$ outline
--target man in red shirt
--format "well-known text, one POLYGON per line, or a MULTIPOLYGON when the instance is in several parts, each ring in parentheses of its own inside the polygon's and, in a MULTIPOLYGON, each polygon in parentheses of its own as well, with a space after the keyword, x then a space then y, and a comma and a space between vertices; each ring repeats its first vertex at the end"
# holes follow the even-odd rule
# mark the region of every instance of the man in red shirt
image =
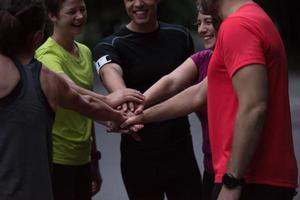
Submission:
MULTIPOLYGON (((160 105, 157 105, 157 109, 168 108, 173 110, 172 114, 178 116, 178 113, 187 113, 206 104, 206 90, 208 84, 208 116, 213 163, 216 185, 213 199, 224 200, 268 200, 292 200, 297 186, 297 166, 293 146, 288 87, 287 61, 283 43, 275 26, 265 12, 256 4, 249 0, 202 0, 201 5, 208 14, 219 14, 224 20, 219 30, 217 42, 208 69, 208 80, 189 88, 160 105)), ((129 120, 122 126, 130 125, 129 120)))
POLYGON ((210 134, 214 168, 216 175, 216 186, 215 198, 219 200, 250 199, 260 199, 285 200, 292 199, 298 185, 297 180, 297 166, 293 146, 288 87, 287 61, 283 43, 276 28, 266 13, 254 2, 247 0, 202 0, 202 5, 210 14, 217 11, 224 20, 220 28, 217 43, 208 70, 208 109, 210 134))

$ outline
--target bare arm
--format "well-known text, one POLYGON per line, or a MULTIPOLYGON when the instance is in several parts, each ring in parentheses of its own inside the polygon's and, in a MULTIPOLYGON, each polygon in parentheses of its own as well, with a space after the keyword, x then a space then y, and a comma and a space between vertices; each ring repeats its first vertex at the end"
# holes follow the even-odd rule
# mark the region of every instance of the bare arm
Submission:
POLYGON ((239 104, 235 123, 234 128, 234 135, 233 140, 232 153, 228 165, 227 171, 231 173, 238 178, 243 177, 246 169, 256 149, 258 141, 259 141, 264 121, 267 104, 267 76, 266 67, 262 65, 251 65, 243 68, 236 73, 232 79, 234 88, 235 89, 239 104))
POLYGON ((6 96, 11 93, 18 83, 20 79, 20 73, 19 73, 17 68, 10 58, 1 54, 0 55, 0 99, 6 96))
MULTIPOLYGON (((106 89, 111 93, 117 91, 123 91, 126 89, 126 85, 123 79, 123 72, 120 65, 119 65, 115 63, 108 63, 103 66, 99 72, 99 76, 103 83, 106 89)), ((133 102, 131 101, 126 101, 128 102, 124 102, 119 108, 120 109, 121 108, 125 111, 129 110, 134 111, 135 107, 133 102)))
POLYGON ((123 76, 123 72, 121 68, 118 64, 114 63, 107 63, 109 64, 105 64, 101 69, 99 73, 99 76, 103 83, 105 87, 110 93, 118 90, 126 88, 125 81, 124 83, 123 76))
POLYGON ((42 88, 49 102, 53 109, 55 109, 59 106, 79 112, 81 114, 94 119, 98 121, 115 121, 120 123, 124 120, 124 116, 119 112, 110 107, 109 105, 102 101, 90 95, 83 95, 73 88, 67 82, 67 81, 60 76, 44 68, 43 67, 40 76, 41 84, 42 88))
POLYGON ((202 107, 206 105, 207 99, 207 77, 203 81, 186 89, 178 94, 163 102, 155 105, 145 110, 142 114, 129 118, 126 122, 122 124, 122 127, 126 127, 135 124, 140 124, 153 122, 166 120, 176 118, 193 112, 198 110, 202 107))
MULTIPOLYGON (((266 67, 262 65, 249 65, 239 70, 232 79, 233 85, 238 99, 239 105, 235 122, 233 139, 232 150, 227 166, 227 171, 237 178, 243 178, 247 167, 250 162, 255 151, 260 138, 262 129, 264 122, 267 103, 267 78, 266 67)), ((233 189, 229 189, 223 186, 217 200, 239 199, 241 192, 241 186, 233 189)))
POLYGON ((169 74, 164 76, 147 90, 144 94, 146 98, 145 101, 145 105, 146 107, 151 105, 162 100, 170 97, 181 91, 194 83, 197 79, 198 72, 197 67, 193 60, 189 58, 179 66, 173 71, 169 74))
POLYGON ((58 74, 67 81, 71 87, 81 94, 84 95, 89 95, 94 97, 108 104, 112 107, 114 108, 128 101, 130 101, 134 102, 138 104, 142 103, 144 101, 144 97, 139 91, 132 89, 127 88, 122 90, 118 90, 109 94, 109 95, 104 96, 78 86, 65 74, 58 74))

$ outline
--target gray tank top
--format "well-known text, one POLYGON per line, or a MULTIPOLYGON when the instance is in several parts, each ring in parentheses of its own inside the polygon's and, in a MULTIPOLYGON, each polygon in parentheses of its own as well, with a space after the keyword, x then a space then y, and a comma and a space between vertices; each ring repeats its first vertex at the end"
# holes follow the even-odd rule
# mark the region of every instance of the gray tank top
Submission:
POLYGON ((54 117, 54 113, 50 107, 41 89, 40 80, 41 63, 33 59, 29 65, 22 66, 17 60, 13 59, 19 71, 21 78, 19 83, 11 94, 0 100, 0 200, 53 200, 52 194, 51 173, 52 154, 51 131, 54 117))

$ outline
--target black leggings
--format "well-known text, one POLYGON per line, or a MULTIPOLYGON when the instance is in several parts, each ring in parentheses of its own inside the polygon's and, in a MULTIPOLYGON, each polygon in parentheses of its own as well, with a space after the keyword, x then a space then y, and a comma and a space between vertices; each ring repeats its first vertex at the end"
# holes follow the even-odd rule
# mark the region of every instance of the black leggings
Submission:
POLYGON ((213 173, 209 173, 206 171, 205 170, 203 174, 202 189, 202 200, 212 200, 212 196, 214 187, 215 183, 214 185, 214 175, 213 173))
POLYGON ((53 171, 52 178, 53 186, 54 200, 91 200, 91 192, 92 188, 91 183, 91 169, 90 164, 86 164, 81 166, 69 166, 65 165, 53 164, 53 171))
POLYGON ((191 138, 173 147, 158 151, 133 151, 123 149, 121 155, 121 168, 123 180, 130 200, 163 200, 165 194, 169 200, 197 200, 201 199, 201 177, 194 154, 191 138))
MULTIPOLYGON (((291 188, 273 186, 269 185, 257 184, 245 184, 242 189, 240 200, 292 200, 295 194, 295 189, 291 188)), ((216 200, 219 194, 222 187, 222 184, 216 184, 214 188, 213 195, 213 200, 216 200)))

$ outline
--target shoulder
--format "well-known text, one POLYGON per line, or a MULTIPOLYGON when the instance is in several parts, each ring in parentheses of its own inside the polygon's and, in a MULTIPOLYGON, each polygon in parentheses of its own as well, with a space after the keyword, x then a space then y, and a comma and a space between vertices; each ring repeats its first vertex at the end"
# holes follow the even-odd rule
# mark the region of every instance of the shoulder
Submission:
POLYGON ((42 57, 49 56, 61 56, 61 52, 59 47, 55 41, 49 37, 36 51, 35 54, 36 58, 40 60, 44 58, 42 57))
POLYGON ((0 98, 4 97, 5 96, 11 92, 12 90, 17 84, 20 79, 20 74, 17 68, 10 58, 7 57, 0 54, 0 98))
POLYGON ((56 50, 57 46, 54 40, 50 37, 36 50, 36 52, 40 52, 38 53, 48 51, 54 48, 55 48, 56 50))
POLYGON ((76 45, 81 49, 85 51, 90 51, 90 49, 84 44, 77 41, 75 41, 76 45))
POLYGON ((192 55, 192 57, 203 58, 210 58, 212 54, 212 50, 210 49, 207 49, 199 51, 192 55))
POLYGON ((91 51, 86 45, 76 41, 75 42, 79 49, 79 51, 85 54, 91 55, 91 51))
POLYGON ((211 58, 212 54, 212 50, 208 49, 206 50, 204 50, 197 52, 190 57, 198 67, 202 66, 203 65, 208 65, 209 62, 211 58))
POLYGON ((246 30, 250 32, 255 32, 268 31, 266 30, 261 30, 259 29, 264 29, 269 26, 270 23, 272 23, 271 19, 268 16, 256 3, 252 3, 243 6, 236 12, 231 15, 221 23, 220 32, 224 32, 224 30, 226 30, 225 32, 231 33, 233 34, 238 32, 241 30, 246 30))
POLYGON ((107 46, 114 46, 114 45, 117 41, 122 39, 125 38, 133 36, 132 32, 131 32, 127 29, 124 27, 122 28, 118 31, 113 34, 102 39, 96 46, 102 46, 100 45, 107 46))
POLYGON ((186 27, 179 25, 175 24, 171 24, 163 22, 159 22, 160 26, 160 30, 165 31, 171 33, 180 33, 186 35, 184 36, 188 36, 190 34, 188 29, 186 27))

